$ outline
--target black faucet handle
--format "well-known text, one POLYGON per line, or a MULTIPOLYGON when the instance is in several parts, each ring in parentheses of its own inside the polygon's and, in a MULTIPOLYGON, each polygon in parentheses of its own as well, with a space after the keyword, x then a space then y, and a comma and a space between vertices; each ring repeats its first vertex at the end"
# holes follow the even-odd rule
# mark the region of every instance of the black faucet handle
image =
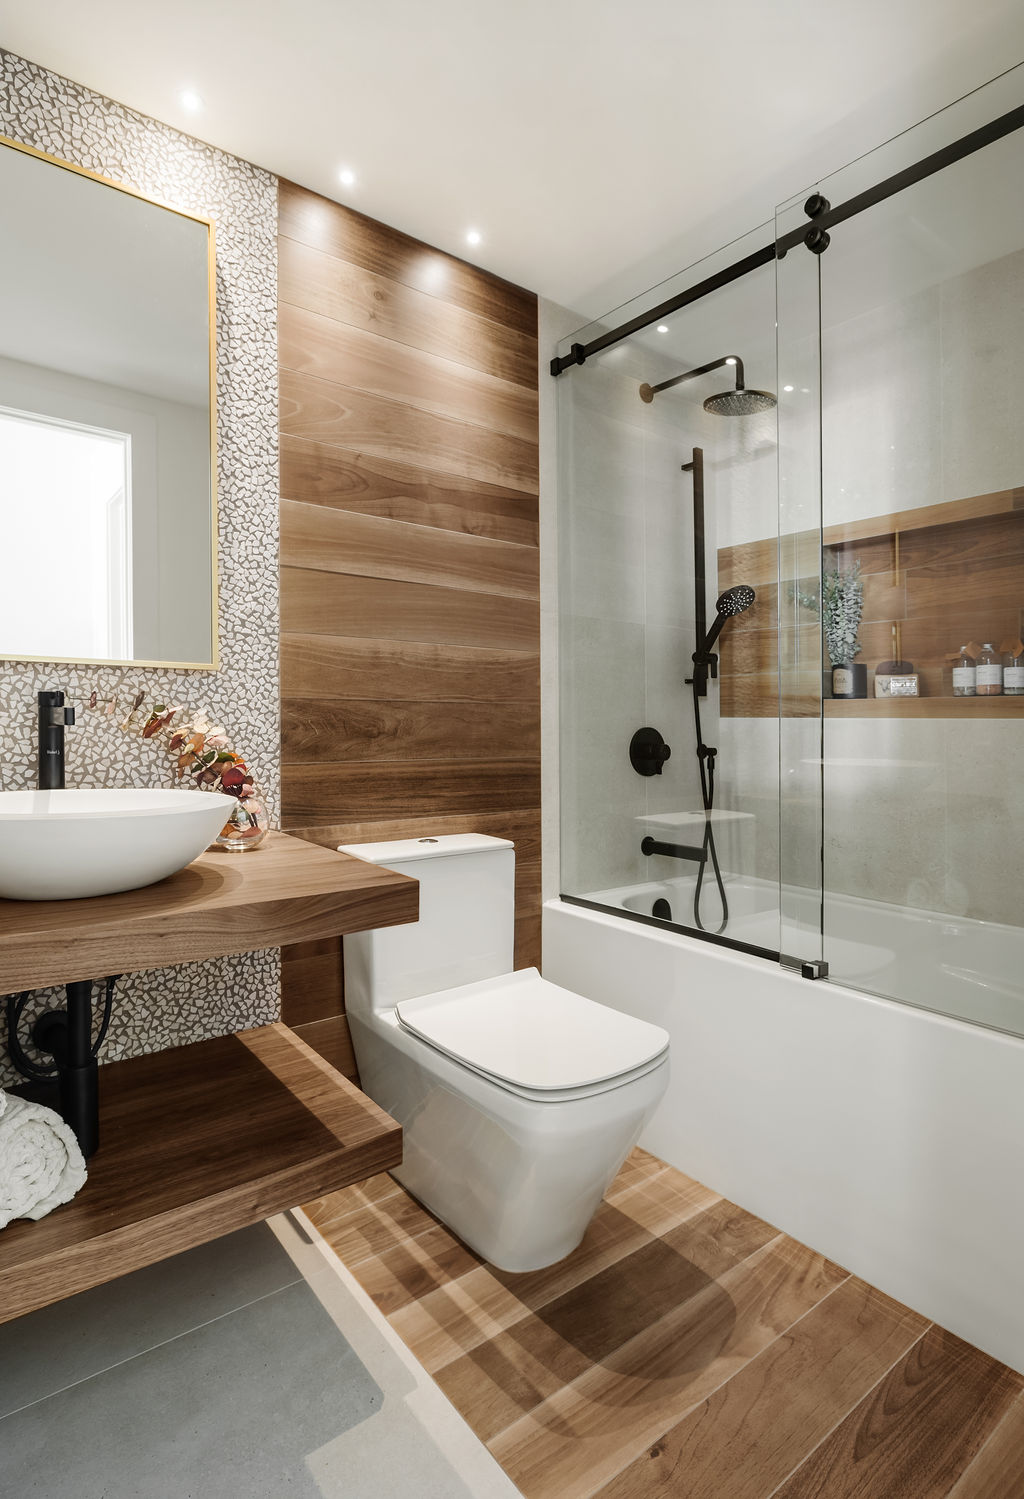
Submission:
POLYGON ((68 706, 52 706, 47 711, 46 722, 52 727, 62 727, 75 725, 76 720, 76 711, 74 707, 68 706))

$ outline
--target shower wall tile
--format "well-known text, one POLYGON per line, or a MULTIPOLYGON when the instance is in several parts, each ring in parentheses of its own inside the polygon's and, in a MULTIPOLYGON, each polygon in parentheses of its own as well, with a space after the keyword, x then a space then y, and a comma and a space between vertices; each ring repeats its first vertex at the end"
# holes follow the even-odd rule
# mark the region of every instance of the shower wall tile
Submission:
POLYGON ((737 851, 742 855, 743 864, 728 866, 747 875, 769 880, 778 879, 779 857, 779 727, 777 720, 723 718, 718 731, 719 761, 719 807, 750 814, 751 822, 737 843, 737 851))
POLYGON ((924 909, 942 909, 944 890, 946 815, 945 726, 941 720, 898 721, 866 719, 825 720, 824 872, 826 889, 924 909))
POLYGON ((563 691, 561 707, 561 756, 567 771, 562 785, 563 887, 570 894, 630 882, 640 871, 636 818, 644 811, 644 781, 629 766, 628 747, 633 731, 644 722, 644 632, 641 624, 625 625, 615 620, 563 619, 561 650, 564 682, 570 683, 571 692, 563 691))
POLYGON ((572 606, 576 613, 597 620, 610 620, 638 624, 644 619, 644 525, 641 510, 634 514, 617 514, 596 509, 589 509, 577 516, 569 540, 571 550, 572 606))
POLYGON ((621 514, 637 514, 642 513, 644 460, 644 442, 642 430, 634 424, 608 417, 581 405, 568 406, 569 396, 564 396, 565 449, 572 465, 567 478, 573 508, 599 509, 621 514))
POLYGON ((936 287, 899 303, 875 308, 842 324, 828 326, 829 302, 827 279, 822 286, 822 515, 825 526, 934 503, 942 495, 941 363, 943 345, 940 290, 936 287))
POLYGON ((1024 482, 1024 425, 1020 420, 1022 386, 1024 382, 1024 249, 947 282, 941 290, 941 409, 942 499, 952 499, 1019 486, 1024 482))
POLYGON ((1018 878, 1024 855, 1024 800, 1019 791, 1022 764, 1020 723, 997 719, 976 722, 946 721, 946 904, 941 909, 979 919, 1024 926, 1024 898, 1018 878))

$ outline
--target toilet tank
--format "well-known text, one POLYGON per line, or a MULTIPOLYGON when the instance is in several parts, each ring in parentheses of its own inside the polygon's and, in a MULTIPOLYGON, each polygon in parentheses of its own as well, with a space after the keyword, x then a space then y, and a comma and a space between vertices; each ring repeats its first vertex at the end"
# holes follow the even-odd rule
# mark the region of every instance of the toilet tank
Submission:
POLYGON ((344 936, 346 1010, 357 1013, 391 1008, 403 1000, 513 971, 514 923, 514 845, 506 840, 473 834, 340 846, 339 851, 412 876, 421 884, 418 922, 344 936))

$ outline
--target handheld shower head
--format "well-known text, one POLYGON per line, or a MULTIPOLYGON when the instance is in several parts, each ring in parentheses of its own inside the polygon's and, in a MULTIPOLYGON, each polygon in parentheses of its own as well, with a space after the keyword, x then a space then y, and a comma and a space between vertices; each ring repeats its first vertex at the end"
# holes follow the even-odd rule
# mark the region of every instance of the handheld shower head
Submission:
POLYGON ((740 584, 726 590, 721 594, 716 602, 716 612, 727 617, 745 612, 754 602, 756 597, 755 590, 748 585, 740 584))
POLYGON ((725 590, 716 601, 716 616, 697 655, 706 660, 728 619, 744 612, 752 606, 756 597, 755 590, 748 585, 739 584, 725 590))

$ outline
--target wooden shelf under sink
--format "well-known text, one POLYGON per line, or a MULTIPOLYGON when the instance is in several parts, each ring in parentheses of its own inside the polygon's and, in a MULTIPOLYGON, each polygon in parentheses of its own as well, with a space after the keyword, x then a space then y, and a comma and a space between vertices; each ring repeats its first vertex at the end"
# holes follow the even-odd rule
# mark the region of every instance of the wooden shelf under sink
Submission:
POLYGON ((242 853, 211 849, 171 877, 141 889, 93 898, 55 901, 0 900, 0 995, 121 973, 158 968, 417 920, 418 883, 410 877, 275 831, 260 848, 242 853))
POLYGON ((4 1322, 394 1166, 401 1161, 401 1128, 284 1025, 272 1025, 105 1066, 101 1070, 101 1148, 89 1163, 89 1180, 75 1199, 38 1222, 16 1221, 0 1232, 0 1322, 4 1322))

